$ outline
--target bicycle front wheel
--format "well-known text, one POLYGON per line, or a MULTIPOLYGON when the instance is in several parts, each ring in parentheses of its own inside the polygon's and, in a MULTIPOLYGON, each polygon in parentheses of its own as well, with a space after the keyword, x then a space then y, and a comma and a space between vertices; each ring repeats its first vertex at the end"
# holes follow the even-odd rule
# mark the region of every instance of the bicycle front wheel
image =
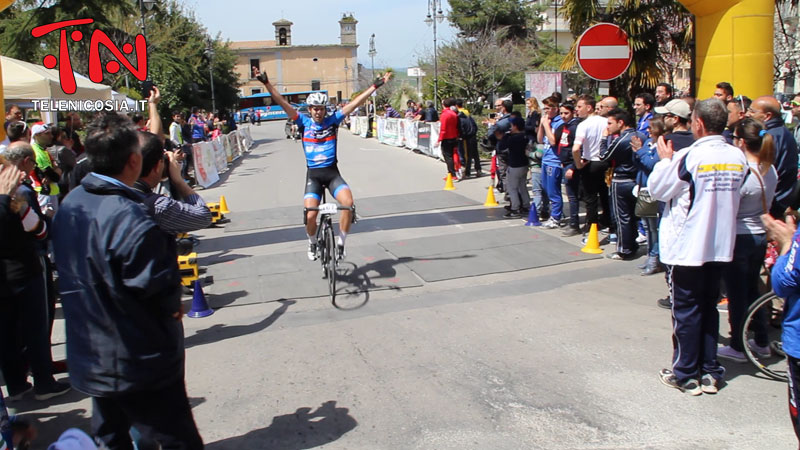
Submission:
POLYGON ((333 229, 332 225, 328 225, 325 230, 325 239, 326 253, 328 254, 328 258, 326 262, 329 288, 330 297, 332 302, 335 302, 336 292, 336 269, 337 257, 333 229))
POLYGON ((758 299, 749 307, 743 323, 742 332, 742 339, 744 352, 748 360, 763 373, 773 379, 783 381, 788 381, 788 365, 786 357, 782 350, 781 329, 781 323, 783 314, 784 300, 773 293, 769 292, 758 299), (762 346, 758 344, 767 344, 762 346))

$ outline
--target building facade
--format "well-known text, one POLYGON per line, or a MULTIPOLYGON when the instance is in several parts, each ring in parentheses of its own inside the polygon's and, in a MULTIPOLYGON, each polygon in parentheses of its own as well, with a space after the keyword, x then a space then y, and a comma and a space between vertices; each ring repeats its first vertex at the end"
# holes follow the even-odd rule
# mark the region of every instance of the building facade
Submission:
POLYGON ((350 98, 357 88, 358 77, 356 21, 352 14, 344 14, 339 21, 340 31, 340 43, 334 44, 292 45, 292 22, 284 19, 274 22, 275 32, 275 40, 231 42, 231 48, 237 55, 235 70, 241 83, 240 96, 247 96, 263 92, 265 87, 252 76, 253 65, 268 74, 270 81, 281 92, 291 92, 313 90, 327 90, 332 102, 350 98))

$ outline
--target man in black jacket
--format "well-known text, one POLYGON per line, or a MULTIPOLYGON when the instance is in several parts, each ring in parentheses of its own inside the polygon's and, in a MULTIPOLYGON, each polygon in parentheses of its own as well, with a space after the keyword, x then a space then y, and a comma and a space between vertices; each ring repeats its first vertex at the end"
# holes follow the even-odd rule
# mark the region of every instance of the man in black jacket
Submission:
POLYGON ((614 205, 613 209, 616 219, 618 240, 617 252, 608 255, 612 259, 622 260, 634 258, 638 247, 636 239, 638 233, 637 226, 637 221, 634 213, 636 200, 632 192, 635 185, 638 169, 634 163, 634 153, 631 148, 631 137, 636 136, 644 142, 645 136, 632 128, 633 120, 630 114, 620 108, 608 112, 608 127, 603 133, 600 143, 600 153, 599 157, 602 162, 613 163, 613 173, 611 187, 611 199, 614 205), (610 143, 607 136, 616 136, 610 143))
POLYGON ((73 387, 91 396, 93 401, 92 431, 111 449, 133 449, 128 430, 134 426, 146 440, 158 442, 163 449, 201 449, 203 445, 192 416, 184 381, 184 352, 180 278, 176 260, 168 239, 141 205, 142 197, 131 188, 141 174, 142 162, 139 134, 128 118, 115 114, 104 114, 88 127, 85 148, 93 170, 67 198, 56 216, 53 228, 54 249, 60 276, 59 285, 66 323, 68 364, 73 387))
POLYGON ((781 104, 772 96, 762 96, 753 101, 747 112, 747 116, 765 122, 768 134, 772 135, 775 148, 775 154, 774 165, 778 173, 779 179, 774 199, 770 211, 770 215, 781 220, 788 205, 790 195, 797 181, 798 167, 798 145, 790 131, 784 125, 781 114, 781 104))

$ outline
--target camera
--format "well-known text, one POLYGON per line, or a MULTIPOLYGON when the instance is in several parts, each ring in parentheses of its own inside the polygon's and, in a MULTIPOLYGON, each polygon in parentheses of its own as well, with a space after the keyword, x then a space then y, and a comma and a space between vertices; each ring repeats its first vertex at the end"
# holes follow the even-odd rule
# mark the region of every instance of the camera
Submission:
POLYGON ((489 118, 491 119, 495 119, 497 117, 497 113, 496 113, 492 112, 494 113, 489 113, 489 118))

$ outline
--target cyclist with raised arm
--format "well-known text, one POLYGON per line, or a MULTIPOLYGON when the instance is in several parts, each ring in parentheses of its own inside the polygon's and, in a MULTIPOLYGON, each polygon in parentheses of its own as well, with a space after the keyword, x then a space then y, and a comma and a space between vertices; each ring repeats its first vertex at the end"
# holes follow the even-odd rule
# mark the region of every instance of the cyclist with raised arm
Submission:
MULTIPOLYGON (((340 123, 360 105, 366 101, 378 88, 391 78, 391 72, 387 72, 383 76, 376 78, 372 85, 341 109, 327 117, 328 96, 324 93, 316 92, 309 95, 307 99, 310 116, 299 114, 293 106, 287 102, 269 81, 266 73, 261 73, 257 67, 252 66, 253 76, 263 83, 273 99, 297 125, 303 127, 302 145, 305 152, 307 171, 304 204, 305 208, 315 208, 319 206, 324 189, 328 189, 342 207, 353 207, 353 199, 351 189, 340 174, 337 165, 337 130, 340 123)), ((307 257, 312 261, 317 259, 317 211, 308 211, 306 225, 307 236, 309 240, 307 257)), ((339 258, 345 258, 345 240, 351 224, 352 210, 343 210, 340 222, 340 233, 337 240, 337 247, 339 258)))

